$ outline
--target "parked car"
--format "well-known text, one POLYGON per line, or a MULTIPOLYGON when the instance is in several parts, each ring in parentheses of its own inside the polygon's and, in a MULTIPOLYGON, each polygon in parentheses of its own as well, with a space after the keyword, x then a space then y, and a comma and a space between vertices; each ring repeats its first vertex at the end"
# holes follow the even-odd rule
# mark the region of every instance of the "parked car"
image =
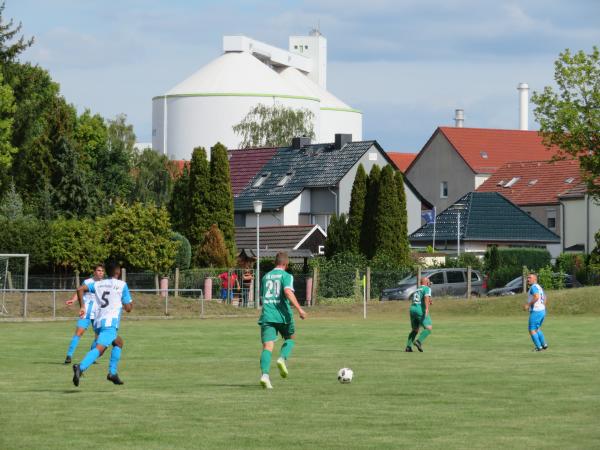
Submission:
MULTIPOLYGON (((486 294, 489 296, 503 296, 519 294, 523 292, 523 277, 521 276, 512 280, 503 287, 492 289, 486 294)), ((565 288, 575 288, 582 287, 582 285, 573 275, 563 274, 564 280, 565 288)), ((561 275, 558 273, 552 274, 557 277, 561 275)))
MULTIPOLYGON (((466 296, 467 290, 467 268, 452 268, 450 269, 430 269, 422 271, 422 276, 428 277, 431 282, 432 296, 434 297, 449 296, 462 297, 466 296)), ((396 287, 383 289, 380 295, 380 301, 395 300, 410 300, 417 288, 417 280, 415 275, 411 275, 398 282, 396 287)), ((472 270, 471 275, 471 294, 474 296, 480 296, 485 294, 485 287, 484 278, 479 271, 472 270)))

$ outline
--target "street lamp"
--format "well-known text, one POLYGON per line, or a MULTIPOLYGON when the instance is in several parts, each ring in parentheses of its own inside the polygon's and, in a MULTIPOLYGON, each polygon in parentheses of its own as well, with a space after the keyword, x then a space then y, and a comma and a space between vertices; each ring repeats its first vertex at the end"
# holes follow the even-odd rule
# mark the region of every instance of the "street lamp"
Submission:
POLYGON ((256 246, 257 250, 256 255, 257 260, 256 261, 255 289, 255 297, 254 301, 257 309, 259 308, 260 302, 260 243, 259 239, 260 221, 259 223, 260 214, 262 211, 262 200, 254 200, 253 205, 254 211, 256 215, 256 246))
POLYGON ((465 209, 466 209, 466 205, 461 203, 457 203, 452 206, 453 210, 457 211, 457 258, 461 257, 460 256, 460 225, 461 211, 465 209))

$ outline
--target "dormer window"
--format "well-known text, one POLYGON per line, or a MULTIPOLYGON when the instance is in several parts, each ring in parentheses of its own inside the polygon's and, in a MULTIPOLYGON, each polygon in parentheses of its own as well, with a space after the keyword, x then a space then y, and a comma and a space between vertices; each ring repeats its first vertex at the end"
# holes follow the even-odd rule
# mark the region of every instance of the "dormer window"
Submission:
POLYGON ((511 180, 504 185, 505 188, 509 188, 513 186, 515 184, 520 180, 520 177, 513 177, 511 180))
POLYGON ((253 188, 257 188, 261 186, 266 180, 269 177, 270 173, 262 173, 259 178, 254 182, 252 186, 253 188))
POLYGON ((569 184, 573 183, 574 179, 573 177, 570 177, 566 179, 565 180, 564 182, 568 184, 569 184))
POLYGON ((293 176, 293 172, 287 172, 285 176, 277 183, 277 186, 283 186, 288 183, 288 182, 291 178, 293 176))
POLYGON ((535 185, 538 181, 537 179, 533 179, 529 181, 528 184, 530 186, 531 186, 535 185))
POLYGON ((505 180, 500 180, 497 184, 497 186, 503 186, 505 182, 505 180))
POLYGON ((485 151, 481 151, 480 154, 480 156, 484 159, 488 159, 488 153, 485 151))

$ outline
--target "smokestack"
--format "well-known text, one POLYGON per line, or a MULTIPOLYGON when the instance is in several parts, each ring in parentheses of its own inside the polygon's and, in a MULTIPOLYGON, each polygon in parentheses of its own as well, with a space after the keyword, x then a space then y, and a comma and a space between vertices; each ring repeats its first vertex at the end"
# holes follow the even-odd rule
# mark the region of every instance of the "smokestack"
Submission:
POLYGON ((519 130, 528 130, 528 97, 529 87, 527 83, 519 83, 517 89, 519 92, 519 130))
POLYGON ((455 127, 460 128, 464 127, 464 110, 462 109, 456 109, 455 112, 455 119, 454 117, 455 123, 455 127))

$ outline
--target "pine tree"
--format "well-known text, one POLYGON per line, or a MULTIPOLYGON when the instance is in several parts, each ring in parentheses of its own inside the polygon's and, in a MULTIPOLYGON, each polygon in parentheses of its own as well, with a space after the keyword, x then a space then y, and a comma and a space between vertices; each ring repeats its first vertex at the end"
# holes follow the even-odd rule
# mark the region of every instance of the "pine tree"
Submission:
POLYGON ((189 165, 185 164, 181 173, 174 183, 172 195, 168 206, 168 210, 171 217, 171 222, 174 230, 187 237, 190 232, 190 216, 189 197, 190 187, 189 189, 190 180, 189 165))
POLYGON ((349 211, 348 228, 349 249, 357 254, 360 250, 361 232, 367 192, 367 175, 362 164, 359 164, 355 177, 351 193, 350 207, 349 211))
POLYGON ((198 245, 202 240, 205 233, 211 225, 211 217, 208 200, 210 193, 210 171, 205 149, 202 147, 198 147, 193 150, 190 166, 190 169, 187 201, 189 210, 189 229, 183 233, 189 240, 193 247, 198 245))
POLYGON ((336 255, 345 252, 350 251, 349 228, 346 214, 343 213, 339 216, 332 216, 331 220, 327 229, 327 238, 325 246, 325 255, 327 258, 331 258, 336 255))
POLYGON ((360 241, 361 245, 361 252, 366 258, 370 259, 375 255, 373 235, 375 230, 375 219, 377 208, 379 185, 379 181, 381 173, 381 169, 378 165, 374 165, 369 174, 367 181, 367 193, 361 228, 361 237, 360 241))
POLYGON ((223 268, 228 267, 231 260, 225 242, 223 234, 216 224, 213 224, 204 235, 201 243, 198 247, 195 256, 196 265, 200 267, 216 267, 223 268))
POLYGON ((211 216, 211 222, 217 225, 222 232, 225 240, 225 244, 229 251, 231 258, 236 257, 233 198, 230 176, 228 155, 226 147, 218 142, 211 150, 210 173, 210 190, 208 203, 211 216))
POLYGON ((399 259, 403 265, 408 265, 410 257, 410 246, 408 238, 408 223, 407 210, 406 195, 404 181, 404 174, 400 171, 396 171, 395 176, 395 182, 398 195, 398 204, 400 211, 400 230, 398 235, 399 243, 399 253, 400 251, 399 259))
POLYGON ((16 60, 17 56, 26 50, 33 44, 34 38, 26 39, 22 35, 17 37, 21 30, 22 24, 20 23, 14 27, 14 21, 11 19, 6 23, 3 15, 5 8, 5 3, 3 0, 0 4, 0 61, 3 65, 9 62, 16 60))
POLYGON ((89 194, 91 190, 89 180, 85 171, 81 170, 77 153, 67 141, 63 139, 59 145, 59 153, 57 156, 57 163, 54 175, 57 183, 54 187, 53 192, 54 205, 59 210, 64 212, 67 217, 78 217, 86 215, 91 207, 91 198, 89 194))
POLYGON ((379 181, 378 198, 376 204, 374 223, 374 231, 373 235, 374 247, 372 257, 376 255, 384 255, 399 264, 401 255, 400 256, 399 234, 401 230, 400 207, 399 209, 398 194, 394 177, 394 171, 390 165, 386 165, 381 172, 379 181))

